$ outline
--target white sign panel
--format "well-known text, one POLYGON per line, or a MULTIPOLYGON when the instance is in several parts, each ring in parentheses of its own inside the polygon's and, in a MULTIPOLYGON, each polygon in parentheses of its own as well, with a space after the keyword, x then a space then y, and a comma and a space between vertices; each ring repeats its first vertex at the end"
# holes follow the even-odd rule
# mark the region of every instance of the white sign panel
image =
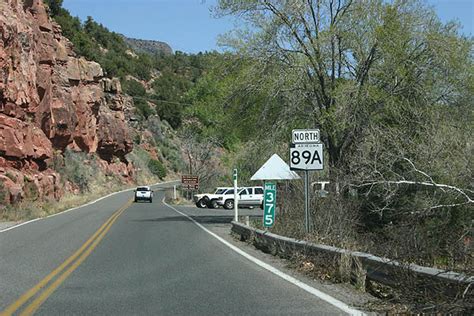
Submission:
POLYGON ((309 143, 319 143, 320 141, 320 130, 318 129, 298 129, 292 131, 292 144, 309 143))
POLYGON ((323 170, 323 144, 295 144, 290 147, 290 170, 323 170))

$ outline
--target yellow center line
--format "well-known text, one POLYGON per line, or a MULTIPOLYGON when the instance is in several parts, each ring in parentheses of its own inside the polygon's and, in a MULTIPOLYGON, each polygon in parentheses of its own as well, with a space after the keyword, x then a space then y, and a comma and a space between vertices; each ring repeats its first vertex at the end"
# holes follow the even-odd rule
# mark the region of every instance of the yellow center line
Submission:
MULTIPOLYGON (((31 289, 26 292, 16 301, 9 306, 2 312, 0 314, 2 316, 7 316, 11 315, 15 312, 32 297, 34 296, 69 265, 81 255, 92 242, 94 244, 84 253, 88 253, 86 257, 81 256, 77 261, 81 260, 79 264, 76 267, 85 260, 88 255, 94 249, 99 242, 95 243, 94 240, 101 240, 114 222, 131 204, 132 200, 129 200, 125 205, 118 210, 77 250, 77 251, 31 289)), ((73 272, 71 271, 68 275, 73 272)))

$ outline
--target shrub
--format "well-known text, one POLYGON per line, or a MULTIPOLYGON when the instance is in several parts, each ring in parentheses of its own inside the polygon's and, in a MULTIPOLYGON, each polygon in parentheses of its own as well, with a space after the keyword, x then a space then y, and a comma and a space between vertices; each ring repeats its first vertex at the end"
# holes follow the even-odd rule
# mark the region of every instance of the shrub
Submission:
POLYGON ((7 196, 7 190, 5 188, 3 183, 1 181, 0 183, 0 202, 3 203, 7 196))
POLYGON ((135 80, 124 80, 122 83, 122 88, 125 93, 135 97, 142 97, 146 96, 146 91, 143 85, 139 82, 135 80))
POLYGON ((147 102, 141 99, 138 99, 134 98, 134 104, 138 114, 146 119, 148 119, 148 117, 154 114, 155 114, 155 110, 152 108, 150 106, 147 102))
POLYGON ((36 201, 40 196, 38 189, 34 183, 35 182, 29 181, 27 181, 24 187, 24 190, 26 198, 30 199, 28 200, 36 201))
POLYGON ((89 162, 86 163, 89 159, 85 153, 66 150, 63 157, 59 152, 54 155, 53 162, 53 169, 59 173, 63 181, 70 181, 78 186, 81 192, 86 192, 89 188, 90 182, 97 177, 99 171, 96 165, 89 162))
POLYGON ((152 173, 156 175, 161 179, 165 178, 167 174, 167 170, 159 160, 151 159, 150 160, 148 164, 148 167, 152 173))

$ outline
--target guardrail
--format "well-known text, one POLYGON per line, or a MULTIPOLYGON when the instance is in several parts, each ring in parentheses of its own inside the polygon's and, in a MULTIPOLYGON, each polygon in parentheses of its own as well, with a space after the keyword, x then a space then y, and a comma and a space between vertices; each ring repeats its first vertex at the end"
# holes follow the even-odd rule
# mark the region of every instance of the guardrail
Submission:
POLYGON ((241 241, 252 241, 256 247, 272 254, 287 258, 299 253, 312 256, 323 257, 331 262, 343 278, 349 279, 359 287, 365 288, 367 280, 377 282, 392 287, 403 287, 408 285, 426 293, 454 296, 472 296, 474 291, 474 277, 454 272, 411 264, 407 264, 361 252, 353 251, 321 244, 317 244, 278 235, 265 231, 253 228, 238 222, 232 222, 232 232, 240 236, 241 241))

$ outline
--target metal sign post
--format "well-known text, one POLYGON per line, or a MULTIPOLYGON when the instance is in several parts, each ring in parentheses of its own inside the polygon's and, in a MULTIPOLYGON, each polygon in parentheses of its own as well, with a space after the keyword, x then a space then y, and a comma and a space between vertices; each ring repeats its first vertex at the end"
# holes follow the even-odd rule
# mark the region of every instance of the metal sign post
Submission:
POLYGON ((237 181, 238 173, 237 169, 234 169, 233 172, 234 191, 234 214, 235 212, 234 221, 237 222, 238 222, 238 198, 237 185, 237 181))
POLYGON ((292 143, 290 146, 290 170, 300 170, 304 171, 304 185, 305 205, 304 203, 305 211, 305 232, 310 233, 310 224, 311 220, 310 215, 310 194, 309 171, 312 170, 323 170, 323 146, 320 142, 320 133, 319 129, 315 129, 303 130, 300 129, 292 131, 292 143))
POLYGON ((310 199, 309 180, 309 174, 308 170, 305 170, 304 182, 305 198, 305 232, 308 233, 310 232, 310 199))

